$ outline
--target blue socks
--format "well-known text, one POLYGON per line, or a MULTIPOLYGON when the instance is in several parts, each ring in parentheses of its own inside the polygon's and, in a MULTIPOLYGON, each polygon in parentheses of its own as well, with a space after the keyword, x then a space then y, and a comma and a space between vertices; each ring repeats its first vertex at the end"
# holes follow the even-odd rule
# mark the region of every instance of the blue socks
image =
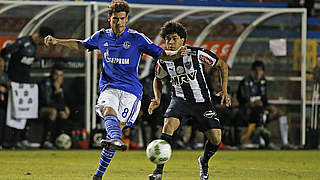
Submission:
MULTIPOLYGON (((107 139, 121 138, 121 134, 122 132, 120 126, 119 126, 117 117, 109 114, 104 117, 105 122, 105 126, 107 133, 107 139)), ((95 174, 97 176, 103 176, 114 155, 116 151, 114 150, 106 150, 104 147, 101 153, 100 162, 97 170, 95 174)))
POLYGON ((109 114, 105 116, 104 115, 105 125, 105 126, 108 136, 110 136, 110 139, 119 138, 121 139, 121 134, 122 132, 120 126, 119 126, 117 117, 115 115, 111 115, 109 114))
MULTIPOLYGON (((103 175, 105 172, 113 157, 116 151, 114 150, 106 150, 104 147, 101 153, 100 162, 97 170, 95 174, 97 176, 103 176, 103 175)), ((109 136, 106 137, 109 139, 109 136)))

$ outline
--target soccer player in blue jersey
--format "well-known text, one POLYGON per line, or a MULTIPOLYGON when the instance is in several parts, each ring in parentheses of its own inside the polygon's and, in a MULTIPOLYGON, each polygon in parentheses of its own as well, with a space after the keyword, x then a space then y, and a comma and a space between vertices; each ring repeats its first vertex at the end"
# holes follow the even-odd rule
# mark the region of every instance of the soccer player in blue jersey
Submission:
POLYGON ((101 179, 109 164, 116 150, 126 150, 126 146, 121 139, 121 128, 131 127, 138 115, 141 103, 142 87, 138 79, 138 68, 143 52, 156 59, 159 58, 170 61, 181 57, 187 55, 186 47, 182 47, 175 51, 165 51, 160 47, 156 45, 148 38, 143 34, 129 28, 125 25, 128 21, 129 6, 127 2, 123 0, 113 0, 108 7, 108 19, 111 29, 101 29, 85 40, 63 39, 58 39, 48 35, 45 39, 45 45, 62 45, 77 50, 90 50, 99 49, 103 57, 103 70, 100 76, 99 87, 100 85, 100 95, 96 107, 97 113, 104 118, 107 135, 107 139, 101 142, 104 148, 101 154, 100 163, 98 169, 93 178, 96 180, 101 179))

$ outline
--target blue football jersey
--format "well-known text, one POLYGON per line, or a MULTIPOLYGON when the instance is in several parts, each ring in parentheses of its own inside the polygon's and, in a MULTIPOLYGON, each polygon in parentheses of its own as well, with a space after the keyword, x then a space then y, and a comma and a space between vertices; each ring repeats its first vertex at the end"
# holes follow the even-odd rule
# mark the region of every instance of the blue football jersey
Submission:
POLYGON ((90 50, 99 49, 103 57, 103 70, 100 76, 99 84, 100 92, 104 91, 107 87, 113 87, 136 95, 140 100, 142 96, 142 86, 138 79, 138 69, 143 52, 151 56, 155 59, 163 52, 162 48, 156 45, 147 37, 143 34, 131 29, 126 27, 125 31, 121 34, 120 38, 115 36, 111 29, 102 29, 94 34, 89 38, 81 42, 86 48, 90 50))

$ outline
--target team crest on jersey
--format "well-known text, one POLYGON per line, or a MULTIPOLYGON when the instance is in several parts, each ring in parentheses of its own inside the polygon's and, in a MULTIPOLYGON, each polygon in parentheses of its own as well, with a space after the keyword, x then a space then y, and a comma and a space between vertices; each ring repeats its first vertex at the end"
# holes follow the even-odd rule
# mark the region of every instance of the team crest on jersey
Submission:
POLYGON ((126 49, 130 48, 131 44, 129 41, 127 41, 123 43, 123 47, 126 49))
POLYGON ((184 68, 182 66, 178 66, 176 69, 177 74, 181 74, 184 73, 184 68))
POLYGON ((106 42, 105 41, 104 46, 108 46, 108 42, 106 42))

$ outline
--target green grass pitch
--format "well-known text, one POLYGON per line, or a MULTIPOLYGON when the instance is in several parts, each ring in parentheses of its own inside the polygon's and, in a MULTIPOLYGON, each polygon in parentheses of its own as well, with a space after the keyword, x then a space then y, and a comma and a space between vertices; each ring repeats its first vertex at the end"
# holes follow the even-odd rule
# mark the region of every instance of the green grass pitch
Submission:
MULTIPOLYGON (((211 175, 214 173, 214 179, 219 180, 316 180, 320 180, 320 151, 219 151, 209 163, 209 171, 211 175)), ((100 150, 68 150, 64 151, 60 150, 48 151, 43 150, 15 151, 8 151, 0 150, 0 180, 90 180, 97 167, 100 156, 100 150)), ((114 180, 147 180, 147 175, 153 171, 154 165, 147 159, 144 151, 130 151, 126 152, 117 152, 103 179, 114 180)), ((182 151, 174 150, 172 157, 166 165, 163 180, 199 180, 199 170, 197 162, 197 157, 201 155, 203 151, 182 151)))

